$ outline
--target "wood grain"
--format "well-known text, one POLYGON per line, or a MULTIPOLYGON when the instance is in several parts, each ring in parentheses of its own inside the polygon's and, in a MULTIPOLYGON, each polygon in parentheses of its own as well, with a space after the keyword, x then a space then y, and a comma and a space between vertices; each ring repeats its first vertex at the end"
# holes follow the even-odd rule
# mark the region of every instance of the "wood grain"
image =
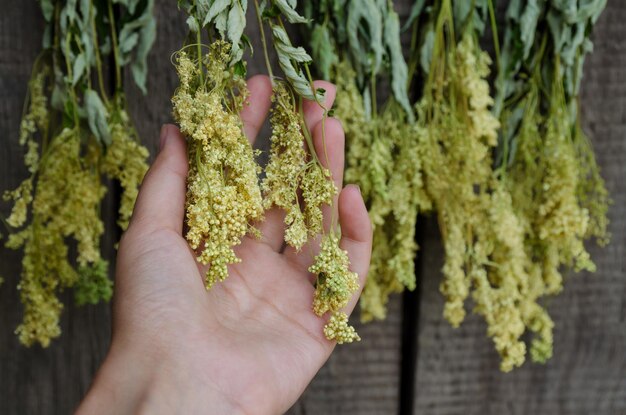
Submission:
POLYGON ((423 247, 422 290, 418 338, 418 352, 415 414, 591 414, 626 414, 626 275, 624 265, 626 253, 626 181, 626 38, 626 2, 610 1, 595 30, 595 50, 586 63, 582 91, 582 108, 584 127, 592 141, 614 202, 610 212, 612 241, 605 249, 589 246, 599 269, 595 274, 568 275, 563 293, 548 302, 548 309, 555 322, 554 356, 545 366, 529 363, 509 374, 498 372, 499 359, 490 340, 486 336, 486 326, 481 317, 472 316, 458 329, 454 329, 442 318, 443 300, 438 288, 441 277, 442 253, 441 242, 433 220, 427 226, 426 243, 423 247))

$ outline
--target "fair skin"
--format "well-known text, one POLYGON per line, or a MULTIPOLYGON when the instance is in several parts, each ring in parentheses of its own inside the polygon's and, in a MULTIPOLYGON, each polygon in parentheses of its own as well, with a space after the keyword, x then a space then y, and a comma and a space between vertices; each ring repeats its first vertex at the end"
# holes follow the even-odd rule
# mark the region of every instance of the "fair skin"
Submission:
MULTIPOLYGON (((336 343, 326 340, 322 331, 327 317, 317 317, 311 310, 314 276, 307 271, 319 246, 316 239, 298 252, 283 246, 284 214, 276 208, 267 210, 264 221, 255 225, 262 233, 261 240, 247 235, 235 250, 243 262, 229 267, 229 278, 206 292, 203 283, 204 267, 197 262, 183 235, 187 163, 185 141, 176 127, 169 125, 162 128, 160 152, 143 182, 131 222, 120 243, 116 270, 112 342, 109 352, 88 393, 78 409, 77 414, 275 414, 284 413, 298 398, 334 349, 336 343)), ((328 159, 320 157, 329 167, 340 192, 333 207, 324 207, 325 225, 329 229, 331 217, 339 218, 342 237, 340 246, 348 252, 352 270, 358 273, 362 285, 369 266, 372 234, 369 218, 358 188, 353 186, 342 187, 344 156, 344 134, 340 123, 330 117, 322 124, 323 112, 317 104, 307 101, 303 106, 304 116, 318 153, 323 155, 322 132, 324 127, 328 159)), ((249 79, 250 100, 241 114, 246 134, 253 142, 270 109, 271 84, 266 76, 257 76, 249 79)), ((315 86, 326 89, 326 106, 332 106, 336 89, 329 83, 317 82, 315 86)), ((358 298, 357 292, 344 311, 350 314, 358 298)))

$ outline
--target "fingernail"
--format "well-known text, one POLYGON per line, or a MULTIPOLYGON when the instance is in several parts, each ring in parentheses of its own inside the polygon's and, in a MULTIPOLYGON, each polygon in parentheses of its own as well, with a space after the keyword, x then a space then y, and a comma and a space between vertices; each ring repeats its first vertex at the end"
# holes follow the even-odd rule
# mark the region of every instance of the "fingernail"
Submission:
POLYGON ((160 136, 160 140, 159 151, 163 151, 162 150, 164 147, 167 140, 167 138, 169 135, 169 130, 168 125, 163 125, 161 129, 160 136))

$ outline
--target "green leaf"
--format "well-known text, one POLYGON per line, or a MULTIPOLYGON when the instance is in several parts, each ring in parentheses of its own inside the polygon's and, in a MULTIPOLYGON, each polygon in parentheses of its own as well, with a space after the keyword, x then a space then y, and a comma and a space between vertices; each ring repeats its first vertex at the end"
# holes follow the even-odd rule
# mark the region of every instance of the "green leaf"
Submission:
POLYGON ((238 61, 234 66, 234 74, 239 77, 244 78, 246 77, 247 69, 244 61, 238 61))
POLYGON ((231 55, 232 54, 231 62, 236 62, 242 59, 243 51, 241 48, 240 43, 246 24, 245 8, 248 2, 244 2, 243 8, 239 0, 234 2, 228 14, 227 36, 232 43, 231 55))
POLYGON ((148 69, 147 58, 156 38, 156 21, 152 18, 146 26, 144 26, 140 33, 140 39, 135 58, 131 66, 131 71, 135 82, 145 96, 147 92, 146 83, 148 69))
MULTIPOLYGON (((231 4, 231 0, 215 0, 209 9, 203 22, 203 26, 205 26, 214 20, 217 15, 223 12, 228 9, 231 4)), ((237 1, 234 2, 237 3, 237 1)))
POLYGON ((295 9, 296 2, 292 1, 290 2, 286 0, 273 0, 273 4, 277 6, 290 23, 306 23, 309 21, 299 14, 295 9))
POLYGON ((228 14, 228 26, 227 31, 228 39, 234 44, 238 44, 240 41, 244 31, 246 24, 246 18, 244 9, 239 1, 235 1, 233 5, 228 14))
POLYGON ((385 19, 384 26, 384 35, 385 43, 390 58, 391 72, 391 86, 394 97, 406 112, 411 123, 414 121, 413 113, 407 92, 408 76, 408 69, 402 51, 400 35, 400 26, 398 14, 393 10, 389 10, 385 19))
POLYGON ((127 33, 122 32, 125 36, 120 36, 119 45, 120 52, 123 54, 127 54, 131 52, 138 43, 139 41, 139 34, 135 32, 125 32, 127 33))
POLYGON ((111 142, 110 131, 107 123, 108 115, 107 111, 98 94, 93 89, 87 89, 84 94, 85 106, 88 124, 92 132, 99 142, 108 146, 111 142))
POLYGON ((40 0, 40 7, 41 7, 44 18, 47 22, 51 22, 52 16, 54 11, 54 7, 52 3, 52 0, 40 0))
POLYGON ((271 5, 270 7, 266 7, 263 9, 262 16, 263 18, 268 19, 274 18, 279 16, 281 12, 279 8, 275 5, 271 5))
POLYGON ((347 27, 348 41, 353 58, 362 68, 355 68, 361 72, 373 74, 377 74, 381 65, 384 52, 383 42, 382 38, 383 30, 382 14, 374 0, 351 0, 348 6, 348 14, 347 27), (362 42, 358 34, 364 34, 365 38, 362 42), (361 24, 362 20, 366 23, 365 28, 361 24))
POLYGON ((293 47, 290 40, 288 35, 282 27, 276 25, 272 25, 272 31, 274 38, 278 41, 278 45, 276 47, 280 48, 282 53, 290 59, 300 63, 306 63, 311 62, 311 58, 303 47, 293 47))
POLYGON ((211 3, 215 0, 193 0, 191 4, 193 7, 189 7, 188 13, 195 16, 197 20, 198 24, 200 24, 205 21, 205 18, 208 13, 210 9, 211 3))
POLYGON ((228 24, 228 10, 224 10, 219 14, 216 17, 214 21, 215 26, 219 33, 222 38, 226 38, 226 32, 228 24))
POLYGON ((406 31, 420 15, 425 5, 425 0, 416 0, 413 4, 408 18, 405 24, 402 28, 402 31, 406 31))
POLYGON ((200 30, 200 28, 195 17, 191 15, 187 17, 186 22, 188 26, 190 31, 196 33, 200 30))
POLYGON ((330 73, 332 66, 338 63, 339 59, 334 49, 333 43, 330 37, 329 31, 327 25, 315 25, 311 35, 310 43, 315 63, 324 79, 329 80, 331 76, 330 73))
POLYGON ((430 24, 426 33, 419 53, 420 59, 420 65, 423 71, 427 74, 430 70, 430 68, 435 40, 435 32, 433 27, 430 24))
POLYGON ((536 31, 539 20, 545 8, 545 0, 528 0, 520 18, 520 38, 524 46, 523 59, 528 59, 530 51, 533 45, 536 31))
POLYGON ((272 32, 275 47, 278 55, 279 65, 290 83, 296 92, 301 96, 309 100, 322 99, 314 90, 311 84, 300 69, 293 62, 300 62, 296 58, 303 58, 302 52, 306 53, 303 48, 297 48, 293 47, 287 34, 282 27, 274 24, 270 24, 272 32))
POLYGON ((73 65, 72 74, 72 86, 75 86, 81 78, 85 72, 86 66, 85 54, 79 54, 74 61, 73 65))

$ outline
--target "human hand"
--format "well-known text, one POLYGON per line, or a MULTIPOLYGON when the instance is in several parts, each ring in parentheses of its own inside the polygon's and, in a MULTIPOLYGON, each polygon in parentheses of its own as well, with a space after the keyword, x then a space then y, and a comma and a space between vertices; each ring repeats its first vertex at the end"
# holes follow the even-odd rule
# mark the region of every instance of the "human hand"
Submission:
MULTIPOLYGON (((185 140, 174 126, 164 126, 161 133, 161 150, 142 185, 131 223, 120 243, 116 271, 112 344, 108 355, 78 413, 151 413, 272 414, 285 412, 297 399, 331 353, 336 344, 324 338, 323 329, 326 319, 316 316, 311 309, 315 277, 307 271, 320 246, 312 241, 298 253, 288 247, 283 249, 284 213, 276 207, 267 211, 264 222, 258 224, 262 239, 246 236, 236 251, 242 262, 229 267, 229 277, 206 292, 204 288, 205 267, 197 262, 183 235, 187 164, 185 140)), ((352 271, 359 273, 361 288, 369 266, 371 248, 371 227, 366 208, 357 186, 346 186, 336 198, 334 205, 342 230, 341 247, 348 252, 352 271)), ((265 75, 249 79, 250 103, 241 113, 246 135, 252 139, 257 136, 270 107, 271 84, 265 75)), ((339 121, 329 117, 324 124, 328 158, 327 162, 338 189, 342 188, 344 157, 344 133, 339 121)), ((305 102, 303 109, 306 123, 312 134, 318 154, 322 154, 322 109, 314 102, 305 102)), ((315 86, 326 89, 326 105, 331 107, 336 89, 329 83, 317 82, 315 86)), ((325 227, 330 227, 331 207, 324 207, 325 227)), ((349 315, 359 298, 356 294, 344 311, 349 315)))

